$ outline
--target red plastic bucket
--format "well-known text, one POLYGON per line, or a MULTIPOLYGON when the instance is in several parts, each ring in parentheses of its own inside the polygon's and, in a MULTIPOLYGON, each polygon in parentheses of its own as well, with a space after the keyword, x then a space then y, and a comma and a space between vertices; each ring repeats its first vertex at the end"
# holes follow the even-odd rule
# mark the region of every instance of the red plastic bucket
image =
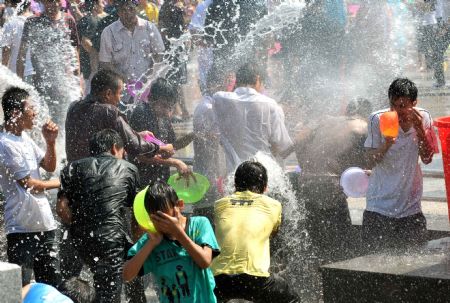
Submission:
POLYGON ((443 160, 444 175, 446 188, 447 203, 449 211, 449 220, 450 218, 450 160, 450 116, 445 117, 441 117, 434 120, 434 124, 438 129, 439 138, 441 143, 442 156, 443 160))

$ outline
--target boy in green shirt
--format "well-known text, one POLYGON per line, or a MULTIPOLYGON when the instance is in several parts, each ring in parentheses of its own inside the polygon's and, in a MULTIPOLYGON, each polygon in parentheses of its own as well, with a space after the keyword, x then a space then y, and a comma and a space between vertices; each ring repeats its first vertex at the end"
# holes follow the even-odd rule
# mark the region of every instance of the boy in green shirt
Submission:
POLYGON ((144 234, 128 252, 129 260, 124 264, 123 277, 125 281, 130 281, 136 276, 151 273, 155 276, 159 284, 161 302, 217 302, 214 292, 215 283, 213 275, 209 267, 213 258, 219 254, 219 248, 211 225, 206 217, 186 217, 180 214, 184 204, 170 186, 163 182, 158 181, 150 185, 145 196, 145 207, 158 232, 154 234, 144 234))

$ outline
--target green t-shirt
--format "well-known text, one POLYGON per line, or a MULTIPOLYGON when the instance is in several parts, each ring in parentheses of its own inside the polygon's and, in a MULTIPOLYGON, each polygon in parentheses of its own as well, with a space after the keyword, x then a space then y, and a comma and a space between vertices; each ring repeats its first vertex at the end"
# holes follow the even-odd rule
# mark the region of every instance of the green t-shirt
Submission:
MULTIPOLYGON (((160 298, 160 303, 171 302, 181 302, 185 303, 196 302, 206 302, 213 303, 217 302, 214 292, 215 283, 211 268, 202 269, 196 265, 194 261, 185 249, 176 241, 163 238, 160 244, 154 249, 145 262, 140 273, 143 275, 151 273, 155 276, 159 284, 160 298)), ((189 217, 187 227, 187 235, 197 244, 201 246, 208 246, 212 248, 214 257, 219 254, 219 247, 209 220, 205 217, 189 217)), ((150 236, 146 233, 133 246, 128 252, 128 257, 134 256, 145 245, 150 236)))

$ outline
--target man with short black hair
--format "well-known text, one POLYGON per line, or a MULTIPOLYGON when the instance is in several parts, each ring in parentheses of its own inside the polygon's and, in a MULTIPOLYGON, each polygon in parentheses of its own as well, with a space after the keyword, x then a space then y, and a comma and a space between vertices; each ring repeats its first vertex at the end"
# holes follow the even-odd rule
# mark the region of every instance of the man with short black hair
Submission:
POLYGON ((239 68, 236 74, 236 89, 232 92, 219 92, 214 95, 214 109, 218 122, 226 155, 228 172, 232 172, 243 161, 247 160, 255 155, 259 151, 269 154, 279 155, 293 144, 284 123, 284 113, 281 107, 272 99, 262 94, 265 72, 255 64, 247 63, 239 68))
POLYGON ((114 70, 123 76, 123 80, 127 82, 137 80, 149 70, 153 65, 154 61, 160 61, 161 55, 165 49, 160 33, 154 24, 137 16, 137 3, 130 0, 115 0, 114 3, 117 9, 119 20, 114 22, 104 29, 101 35, 100 53, 99 54, 100 68, 106 68, 114 70))
POLYGON ((36 282, 41 282, 57 287, 61 280, 59 272, 60 265, 58 255, 56 232, 57 226, 52 213, 49 202, 44 191, 57 188, 61 185, 57 179, 47 180, 42 180, 39 171, 40 167, 49 172, 53 172, 56 167, 56 154, 55 143, 58 133, 58 127, 51 121, 46 122, 41 130, 47 145, 47 149, 45 153, 34 142, 25 131, 33 129, 36 112, 29 94, 26 90, 16 87, 11 87, 5 92, 2 98, 2 106, 5 120, 4 131, 0 133, 0 185, 5 196, 5 227, 6 233, 8 262, 17 264, 22 267, 22 282, 23 286, 30 283, 33 270, 36 282))
MULTIPOLYGON (((122 284, 121 272, 123 263, 125 259, 127 246, 131 241, 127 238, 126 217, 126 208, 131 208, 139 184, 137 168, 132 164, 124 160, 124 142, 116 131, 109 129, 104 129, 94 134, 89 142, 90 157, 75 161, 66 166, 61 173, 61 190, 58 195, 57 211, 63 222, 70 225, 70 237, 75 248, 82 260, 94 274, 94 283, 97 293, 97 302, 120 302, 120 296, 122 284)), ((137 231, 137 225, 132 223, 132 227, 137 231)))
POLYGON ((216 257, 211 265, 215 277, 216 285, 215 292, 218 302, 227 302, 232 299, 243 299, 258 303, 262 302, 293 303, 299 301, 297 296, 282 278, 269 274, 270 260, 270 237, 277 232, 281 222, 282 208, 281 203, 269 197, 264 195, 268 182, 267 170, 261 163, 254 161, 244 161, 237 169, 235 173, 235 193, 216 202, 214 209, 215 232, 221 251, 220 255, 216 257))
POLYGON ((70 162, 84 158, 89 156, 89 138, 98 131, 109 128, 117 131, 124 143, 125 150, 132 156, 136 156, 142 154, 151 157, 158 153, 170 156, 173 152, 173 148, 170 144, 160 147, 152 143, 146 142, 141 135, 147 134, 149 132, 136 133, 128 124, 125 117, 120 113, 117 107, 120 100, 123 87, 123 82, 120 75, 110 70, 100 70, 93 78, 91 84, 91 94, 87 96, 84 100, 73 103, 68 111, 66 121, 66 146, 67 160, 70 162))

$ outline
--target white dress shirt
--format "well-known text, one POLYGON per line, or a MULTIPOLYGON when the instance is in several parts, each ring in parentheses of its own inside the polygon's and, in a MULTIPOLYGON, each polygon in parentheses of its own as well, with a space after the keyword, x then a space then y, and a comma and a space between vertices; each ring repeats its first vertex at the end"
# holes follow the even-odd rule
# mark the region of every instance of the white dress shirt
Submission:
POLYGON ((214 103, 213 107, 216 115, 222 138, 222 144, 226 152, 227 164, 227 171, 232 172, 242 162, 251 158, 259 151, 263 152, 270 155, 272 150, 283 151, 290 147, 293 143, 284 124, 284 113, 281 107, 272 99, 262 94, 251 88, 245 87, 239 87, 233 92, 219 92, 213 95, 214 103))
POLYGON ((119 19, 104 29, 101 36, 101 41, 99 57, 99 62, 112 63, 116 69, 130 80, 137 80, 153 66, 152 54, 162 54, 165 49, 160 33, 156 26, 152 23, 138 17, 138 22, 133 32, 129 31, 119 19))

